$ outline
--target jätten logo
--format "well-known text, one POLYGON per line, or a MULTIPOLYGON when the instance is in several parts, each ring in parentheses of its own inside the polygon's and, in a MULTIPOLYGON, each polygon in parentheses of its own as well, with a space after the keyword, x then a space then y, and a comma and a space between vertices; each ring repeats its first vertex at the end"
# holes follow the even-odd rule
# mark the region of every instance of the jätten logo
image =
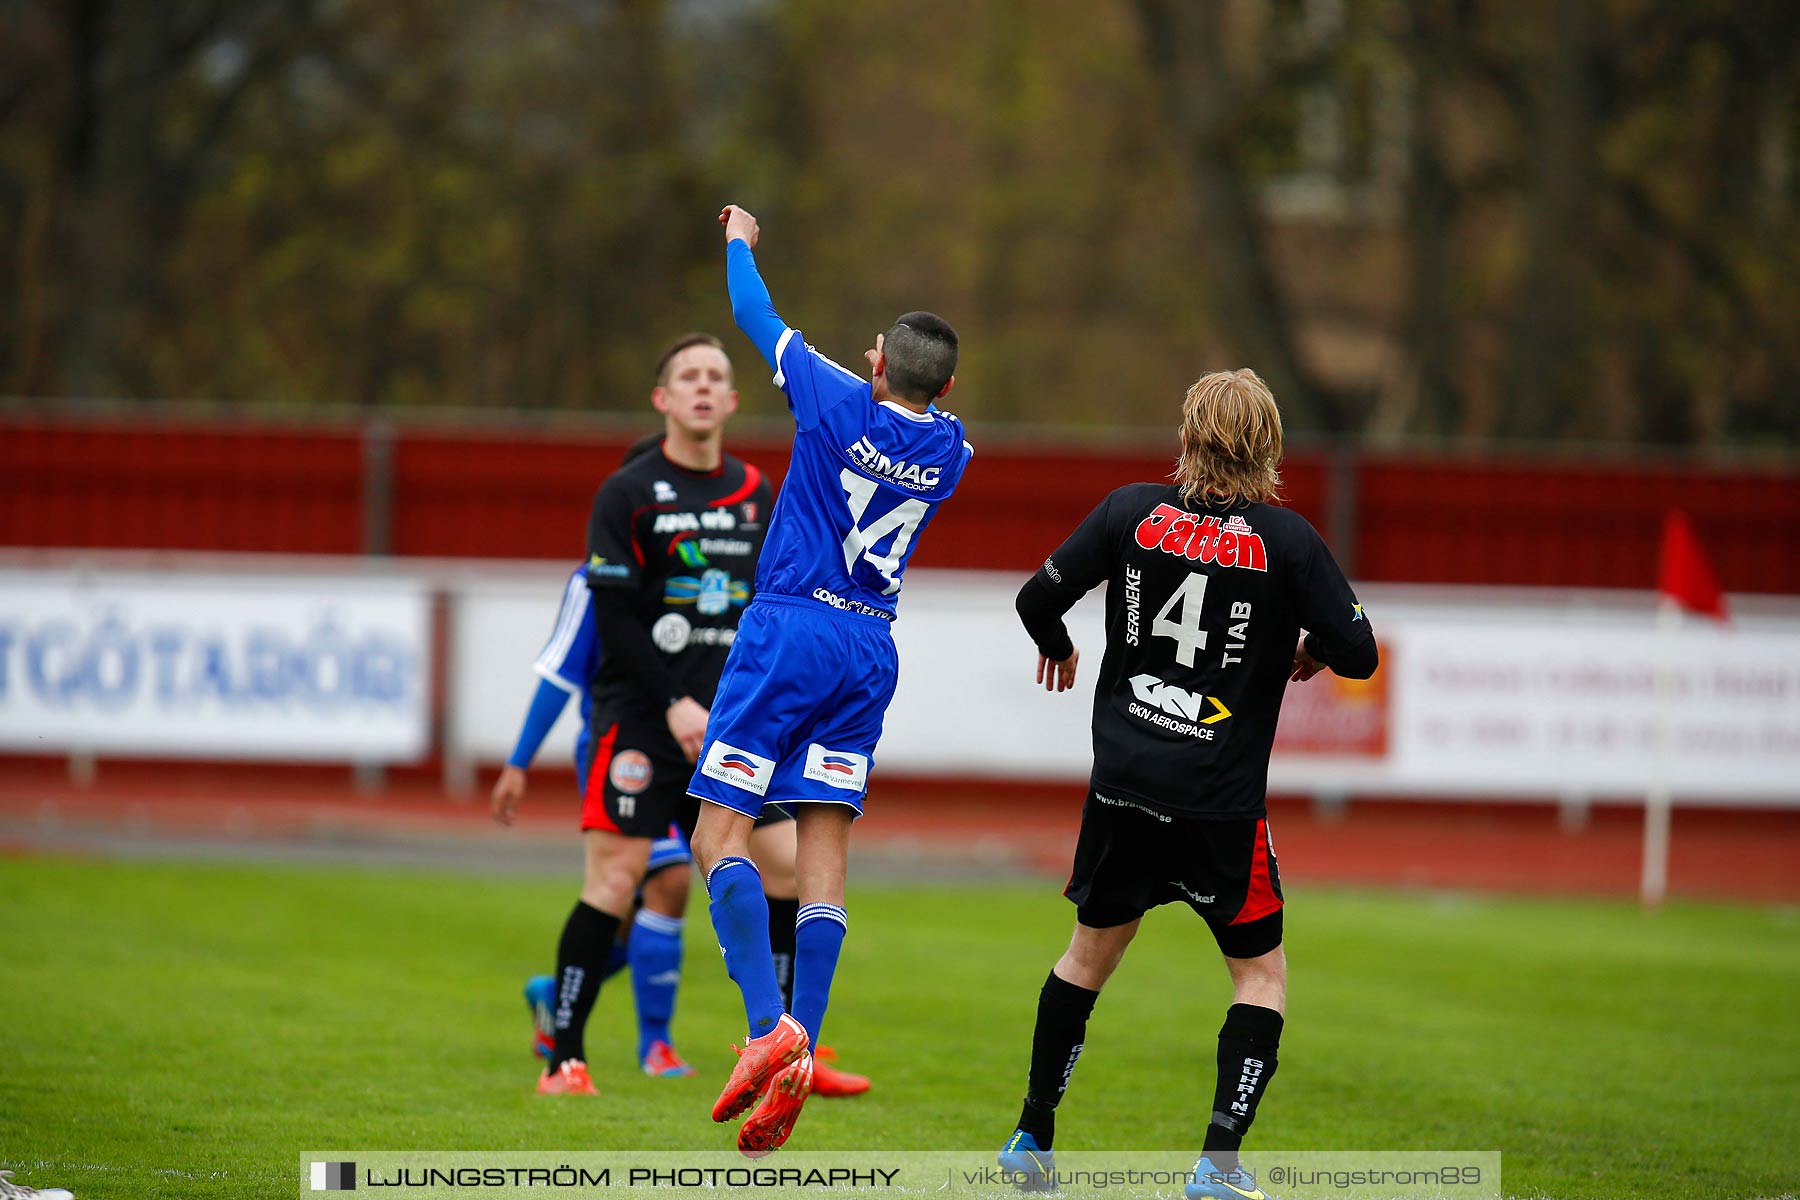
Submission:
POLYGON ((1135 534, 1137 544, 1146 549, 1154 549, 1189 560, 1267 572, 1266 550, 1263 541, 1240 516, 1234 515, 1223 522, 1216 516, 1201 517, 1166 504, 1159 504, 1137 527, 1135 534))

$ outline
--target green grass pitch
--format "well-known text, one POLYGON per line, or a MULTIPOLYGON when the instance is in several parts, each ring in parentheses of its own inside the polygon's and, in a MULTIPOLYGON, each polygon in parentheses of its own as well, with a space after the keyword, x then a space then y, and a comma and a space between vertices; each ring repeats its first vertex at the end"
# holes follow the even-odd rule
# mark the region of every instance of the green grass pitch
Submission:
MULTIPOLYGON (((608 987, 589 1033, 600 1100, 536 1097, 522 979, 549 964, 573 881, 334 869, 10 860, 0 863, 0 1161, 29 1182, 70 1187, 80 1196, 294 1197, 297 1154, 307 1148, 554 1150, 728 1148, 730 1134, 707 1119, 743 1019, 698 902, 691 911, 678 1044, 702 1071, 694 1080, 648 1080, 633 1069, 629 987, 608 987)), ((1501 1149, 1507 1194, 1527 1197, 1774 1196, 1800 1180, 1800 1094, 1800 919, 1793 911, 1679 904, 1649 915, 1627 904, 1298 890, 1289 896, 1290 1011, 1279 1070, 1252 1137, 1252 1149, 1501 1149)), ((810 1103, 790 1145, 796 1149, 969 1149, 998 1146, 1016 1118, 1038 985, 1066 939, 1073 912, 1051 886, 852 886, 850 929, 824 1039, 877 1085, 865 1098, 810 1103)), ((1099 1005, 1059 1123, 1059 1150, 1194 1148, 1211 1100, 1214 1040, 1229 990, 1204 926, 1183 909, 1155 912, 1099 1005)))

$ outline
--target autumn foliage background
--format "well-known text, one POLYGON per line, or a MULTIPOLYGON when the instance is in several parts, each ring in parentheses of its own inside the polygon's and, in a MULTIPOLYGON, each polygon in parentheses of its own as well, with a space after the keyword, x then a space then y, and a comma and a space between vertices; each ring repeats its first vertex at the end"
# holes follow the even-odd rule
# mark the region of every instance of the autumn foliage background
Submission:
POLYGON ((1799 13, 1779 0, 1217 0, 862 0, 495 0, 474 5, 345 0, 15 0, 0 9, 0 395, 35 399, 150 397, 234 407, 408 406, 637 411, 656 347, 683 329, 726 325, 715 211, 728 199, 757 211, 765 230, 764 268, 783 311, 827 351, 851 356, 898 310, 941 310, 965 337, 958 410, 975 422, 1164 428, 1185 384, 1206 368, 1252 364, 1272 382, 1297 435, 1791 448, 1800 432, 1799 13))

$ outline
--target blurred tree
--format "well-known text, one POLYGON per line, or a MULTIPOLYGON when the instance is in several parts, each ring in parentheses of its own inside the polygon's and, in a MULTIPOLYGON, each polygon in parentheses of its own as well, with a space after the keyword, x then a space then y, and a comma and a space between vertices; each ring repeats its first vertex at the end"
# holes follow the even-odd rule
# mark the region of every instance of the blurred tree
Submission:
POLYGON ((7 139, 17 277, 50 294, 25 296, 15 287, 8 298, 19 323, 9 370, 19 390, 36 390, 47 368, 60 389, 89 394, 138 394, 155 384, 134 344, 144 341, 148 314, 169 301, 156 255, 183 235, 192 199, 247 95, 270 79, 289 56, 309 17, 310 0, 143 4, 72 0, 60 5, 10 5, 6 75, 19 81, 0 108, 10 130, 31 122, 37 135, 22 147, 7 139))
MULTIPOLYGON (((965 334, 957 407, 966 417, 1047 425, 1167 427, 1186 383, 1206 368, 1251 364, 1272 382, 1296 433, 1793 445, 1800 437, 1800 246, 1793 161, 1800 135, 1800 22, 1785 0, 1001 0, 865 0, 495 0, 459 6, 362 0, 10 0, 0 16, 0 385, 20 394, 210 397, 224 402, 585 407, 639 412, 656 347, 685 328, 726 325, 714 211, 735 198, 763 216, 776 295, 817 346, 848 362, 900 310, 934 307, 965 334)), ((776 401, 735 341, 753 409, 776 401)))
POLYGON ((1245 133, 1251 115, 1269 92, 1292 82, 1292 65, 1275 61, 1275 53, 1235 54, 1244 39, 1231 37, 1232 5, 1181 0, 1137 0, 1146 58, 1157 83, 1163 109, 1187 160, 1211 307, 1236 350, 1260 371, 1299 427, 1338 429, 1345 425, 1344 399, 1332 395, 1299 354, 1293 318, 1270 261, 1248 161, 1254 146, 1245 133))

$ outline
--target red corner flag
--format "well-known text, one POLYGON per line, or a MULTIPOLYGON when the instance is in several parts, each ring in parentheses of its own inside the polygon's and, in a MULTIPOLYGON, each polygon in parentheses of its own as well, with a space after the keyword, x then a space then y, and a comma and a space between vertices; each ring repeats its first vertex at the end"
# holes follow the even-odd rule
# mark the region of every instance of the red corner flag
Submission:
POLYGON ((1666 514, 1661 544, 1658 588, 1662 595, 1674 601, 1681 609, 1723 621, 1729 619, 1725 599, 1702 546, 1687 515, 1681 509, 1670 509, 1666 514))

